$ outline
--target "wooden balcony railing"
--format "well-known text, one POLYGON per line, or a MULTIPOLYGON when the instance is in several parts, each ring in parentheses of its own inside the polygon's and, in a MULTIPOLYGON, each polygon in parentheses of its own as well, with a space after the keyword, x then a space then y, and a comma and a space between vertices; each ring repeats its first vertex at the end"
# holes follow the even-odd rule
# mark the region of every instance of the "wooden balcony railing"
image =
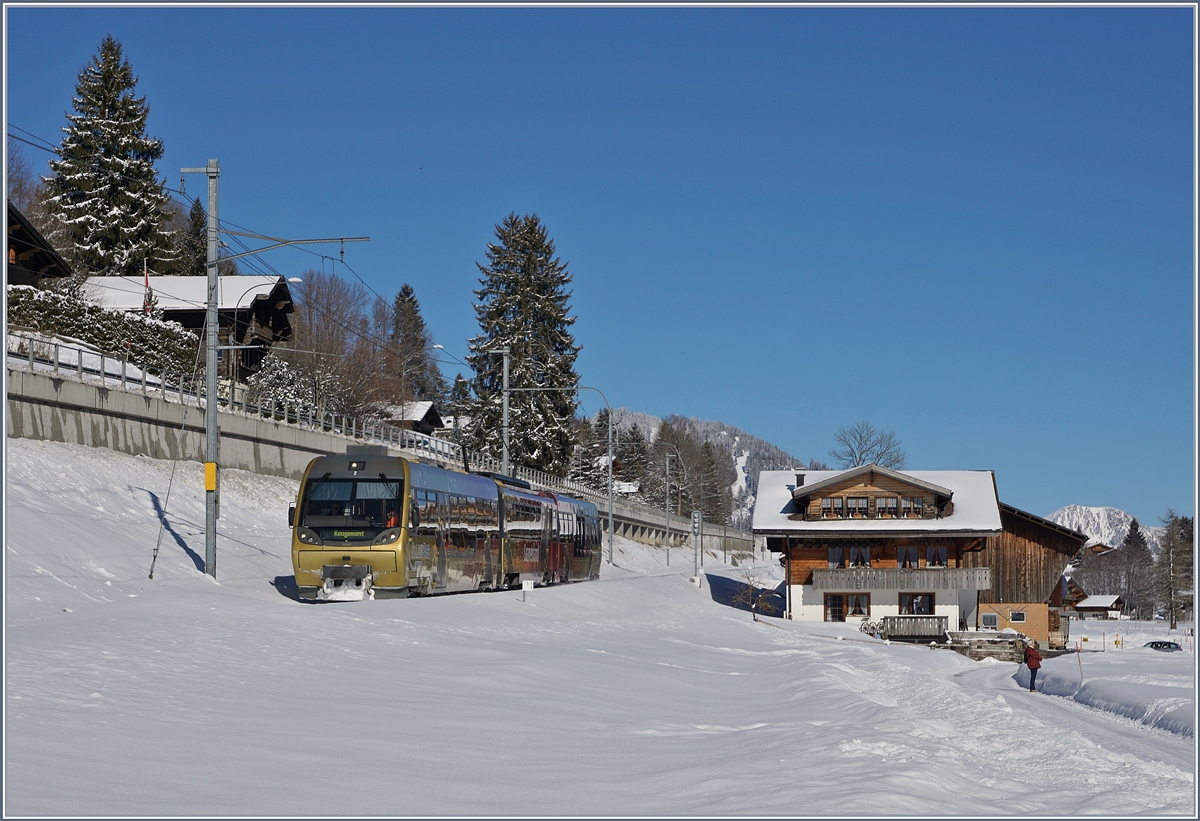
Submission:
POLYGON ((876 590, 899 590, 932 591, 936 589, 975 590, 986 590, 991 588, 991 569, 986 567, 973 568, 929 568, 911 569, 889 568, 848 568, 818 569, 813 571, 813 589, 825 591, 876 590))
POLYGON ((920 638, 944 636, 948 628, 948 616, 922 615, 924 616, 884 616, 882 634, 889 638, 920 638))

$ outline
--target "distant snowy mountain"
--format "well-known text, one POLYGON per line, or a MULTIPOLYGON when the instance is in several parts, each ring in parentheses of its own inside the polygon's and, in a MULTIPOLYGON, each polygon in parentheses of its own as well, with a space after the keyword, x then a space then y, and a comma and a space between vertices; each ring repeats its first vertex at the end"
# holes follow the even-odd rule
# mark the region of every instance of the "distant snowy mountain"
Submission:
MULTIPOLYGON (((1125 511, 1110 507, 1092 507, 1077 505, 1068 505, 1050 514, 1047 518, 1051 521, 1086 534, 1091 540, 1115 547, 1120 547, 1129 531, 1130 524, 1134 517, 1125 511)), ((1139 526, 1152 553, 1157 555, 1165 528, 1148 525, 1139 521, 1139 526)))

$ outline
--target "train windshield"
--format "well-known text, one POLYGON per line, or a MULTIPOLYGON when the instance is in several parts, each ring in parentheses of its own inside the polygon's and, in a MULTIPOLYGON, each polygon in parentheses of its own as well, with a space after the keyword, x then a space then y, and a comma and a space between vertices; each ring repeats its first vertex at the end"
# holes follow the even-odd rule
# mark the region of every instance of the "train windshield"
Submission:
MULTIPOLYGON (((333 478, 327 476, 308 480, 304 495, 303 512, 299 524, 320 532, 335 528, 341 531, 355 529, 364 530, 362 537, 374 537, 379 530, 399 526, 399 518, 402 506, 402 481, 379 478, 355 478, 347 479, 333 478)), ((331 535, 322 532, 322 536, 331 535)))

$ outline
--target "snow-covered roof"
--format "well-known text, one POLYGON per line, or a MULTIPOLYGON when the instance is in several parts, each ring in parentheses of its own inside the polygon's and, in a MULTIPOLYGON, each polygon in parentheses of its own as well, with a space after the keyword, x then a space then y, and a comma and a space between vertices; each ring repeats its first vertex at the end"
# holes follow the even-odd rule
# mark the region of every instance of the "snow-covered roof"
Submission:
POLYGON ((1117 595, 1092 595, 1078 602, 1075 606, 1076 609, 1119 609, 1118 601, 1121 597, 1117 595))
POLYGON ((389 404, 382 409, 382 413, 393 421, 406 421, 419 422, 425 419, 435 404, 431 401, 414 401, 398 404, 389 404))
MULTIPOLYGON (((922 486, 933 486, 952 492, 953 514, 939 519, 834 519, 795 521, 788 517, 800 512, 792 498, 797 471, 761 471, 752 527, 755 532, 818 536, 852 533, 899 535, 910 533, 927 534, 987 536, 1002 533, 1002 527, 993 474, 990 470, 911 471, 888 471, 893 475, 914 480, 922 486)), ((834 480, 854 475, 857 469, 846 471, 805 471, 805 486, 826 487, 834 480)))
MULTIPOLYGON (((188 310, 205 310, 207 306, 207 276, 158 276, 150 275, 150 285, 160 309, 165 311, 188 310)), ((218 276, 218 310, 246 309, 257 299, 266 298, 278 287, 287 287, 283 276, 218 276)), ((103 276, 87 278, 87 290, 100 305, 115 310, 142 310, 146 291, 144 276, 122 277, 103 276)))
MULTIPOLYGON (((870 473, 876 473, 888 478, 904 482, 944 497, 951 497, 954 490, 920 479, 914 473, 904 473, 874 464, 868 464, 840 471, 803 471, 806 477, 803 489, 805 493, 809 493, 822 490, 827 487, 852 478, 870 473), (819 473, 822 478, 816 478, 812 481, 808 481, 808 477, 816 477, 819 473)), ((800 471, 792 471, 793 475, 800 471)))

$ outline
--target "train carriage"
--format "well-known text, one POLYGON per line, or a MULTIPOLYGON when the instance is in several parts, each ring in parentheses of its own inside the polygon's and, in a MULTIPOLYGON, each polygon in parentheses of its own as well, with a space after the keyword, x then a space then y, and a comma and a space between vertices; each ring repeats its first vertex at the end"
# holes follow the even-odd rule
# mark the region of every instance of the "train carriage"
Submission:
POLYGON ((288 514, 293 530, 292 555, 299 595, 306 599, 356 598, 368 593, 374 598, 401 597, 506 588, 524 581, 545 584, 598 578, 600 558, 599 520, 593 504, 532 489, 505 477, 463 473, 388 455, 383 447, 351 446, 345 455, 319 457, 310 463, 303 478, 295 507, 288 514))

